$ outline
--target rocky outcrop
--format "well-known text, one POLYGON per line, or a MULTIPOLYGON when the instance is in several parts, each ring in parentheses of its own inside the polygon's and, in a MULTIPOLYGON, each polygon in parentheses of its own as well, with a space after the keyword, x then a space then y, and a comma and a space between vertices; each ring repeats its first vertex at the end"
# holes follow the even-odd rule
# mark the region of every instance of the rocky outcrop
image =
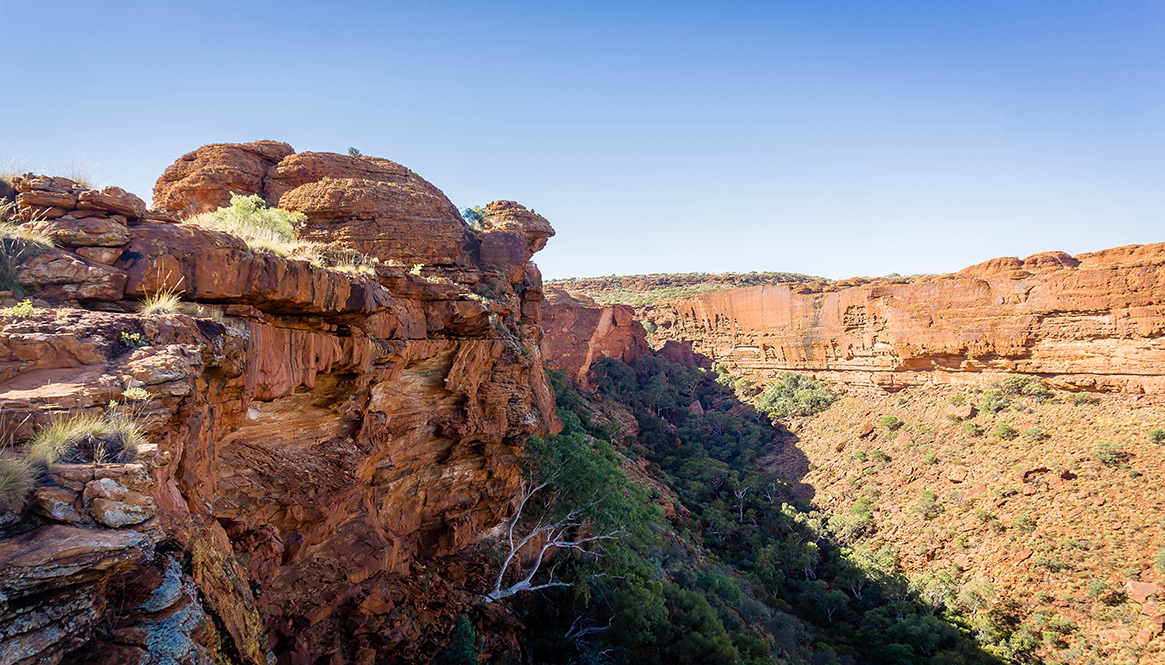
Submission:
POLYGON ((1077 390, 1165 393, 1165 244, 1122 247, 1073 257, 1057 252, 988 261, 954 274, 908 279, 862 280, 742 289, 702 294, 655 306, 644 313, 659 340, 691 340, 696 352, 743 373, 771 376, 784 369, 815 373, 848 388, 891 390, 936 382, 974 381, 979 377, 1019 372, 1043 376, 1056 386, 1077 390))
MULTIPOLYGON (((39 488, 21 522, 0 534, 0 557, 48 553, 26 565, 37 570, 58 557, 65 528, 96 543, 78 566, 85 580, 47 583, 30 591, 44 607, 70 606, 76 590, 85 622, 22 621, 13 600, 22 591, 0 578, 9 606, 0 605, 0 653, 19 642, 44 663, 85 655, 85 662, 138 662, 160 630, 175 632, 174 662, 205 662, 219 656, 237 662, 359 662, 390 652, 405 662, 430 657, 402 647, 417 638, 401 611, 402 589, 424 576, 431 584, 466 583, 466 563, 454 563, 511 514, 519 483, 524 440, 558 427, 541 355, 541 275, 530 259, 553 232, 545 219, 511 201, 491 204, 496 224, 470 230, 440 192, 408 170, 387 160, 291 151, 287 144, 263 143, 204 147, 180 159, 160 178, 155 194, 162 211, 147 212, 135 197, 104 189, 99 197, 68 181, 28 176, 16 180, 27 218, 56 215, 45 229, 59 241, 21 264, 15 280, 35 305, 31 313, 0 314, 0 430, 20 441, 53 419, 130 408, 158 450, 143 482, 124 487, 101 478, 102 466, 74 470, 89 482, 54 480, 39 488), (348 273, 247 248, 240 239, 175 219, 226 204, 231 192, 258 193, 308 214, 310 236, 383 257, 373 276, 348 273), (165 288, 179 290, 185 303, 176 313, 138 314, 139 299, 165 288), (162 592, 183 610, 154 611, 162 592), (108 599, 128 594, 146 605, 123 606, 108 599), (3 626, 21 624, 20 637, 3 626)), ((454 594, 424 612, 429 624, 462 610, 454 594)), ((17 301, 0 293, 0 307, 17 301)))
POLYGON ((634 309, 626 305, 600 306, 585 296, 575 297, 556 287, 547 287, 543 323, 544 329, 543 354, 550 367, 563 370, 583 386, 591 386, 591 366, 606 356, 626 362, 651 354, 651 350, 646 341, 646 331, 635 317, 634 309))
POLYGON ((288 144, 265 141, 247 144, 205 146, 182 157, 161 176, 154 190, 155 205, 181 218, 229 205, 230 193, 261 195, 270 205, 304 213, 309 221, 305 235, 309 240, 322 240, 387 261, 428 265, 456 265, 467 259, 467 233, 458 211, 441 191, 407 168, 386 159, 312 152, 294 153, 288 144))

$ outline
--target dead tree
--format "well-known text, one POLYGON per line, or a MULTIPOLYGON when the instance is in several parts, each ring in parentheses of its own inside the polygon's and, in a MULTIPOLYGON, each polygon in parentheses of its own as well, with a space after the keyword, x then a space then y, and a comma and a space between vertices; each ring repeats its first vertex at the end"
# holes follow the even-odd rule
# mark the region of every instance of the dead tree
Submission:
POLYGON ((573 508, 559 518, 552 519, 547 510, 522 537, 515 533, 532 498, 551 483, 545 482, 536 485, 523 479, 521 483, 521 497, 517 511, 508 523, 506 533, 508 549, 496 578, 493 590, 484 595, 490 601, 497 601, 524 591, 533 591, 554 587, 572 586, 572 583, 555 579, 553 567, 544 581, 534 582, 544 563, 546 555, 556 549, 569 549, 603 555, 587 547, 591 544, 616 538, 621 532, 617 531, 586 535, 584 528, 588 524, 583 512, 597 503, 596 501, 579 508, 573 508), (542 540, 528 573, 518 581, 506 586, 505 582, 506 574, 516 562, 520 551, 528 545, 542 540))

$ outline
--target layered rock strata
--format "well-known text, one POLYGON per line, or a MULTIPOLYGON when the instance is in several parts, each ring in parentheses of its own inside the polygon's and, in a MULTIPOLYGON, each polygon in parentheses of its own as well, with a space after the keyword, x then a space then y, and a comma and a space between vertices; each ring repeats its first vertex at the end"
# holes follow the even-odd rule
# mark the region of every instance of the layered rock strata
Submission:
POLYGON ((941 382, 975 381, 1008 373, 1038 374, 1059 387, 1077 390, 1165 393, 1165 244, 1124 246, 1074 257, 1058 252, 991 260, 956 273, 913 279, 852 280, 789 286, 767 286, 710 293, 658 305, 643 312, 659 340, 692 341, 695 352, 741 373, 771 376, 783 370, 811 372, 849 389, 894 391, 903 387, 941 382))
MULTIPOLYGON (((213 658, 249 663, 372 662, 378 653, 408 654, 400 641, 408 639, 392 594, 436 560, 466 553, 512 512, 526 436, 554 431, 553 396, 541 367, 541 275, 530 259, 554 232, 545 219, 511 201, 491 204, 498 221, 487 229, 469 229, 439 189, 388 160, 292 151, 285 143, 261 143, 204 147, 178 160, 157 183, 155 211, 147 211, 140 199, 110 187, 97 193, 65 179, 24 176, 14 183, 23 217, 56 240, 56 248, 29 250, 15 270, 15 282, 35 306, 32 312, 0 314, 0 429, 18 442, 55 419, 130 407, 156 449, 124 487, 101 481, 106 465, 69 472, 93 477, 84 483, 52 474, 1 533, 0 662, 209 662, 213 658), (251 249, 237 237, 177 220, 228 203, 231 193, 254 193, 309 215, 309 236, 381 257, 375 276, 354 274, 251 249), (181 311, 149 315, 138 313, 141 298, 167 288, 181 291, 181 311), (174 649, 150 642, 168 630, 174 649)), ((0 307, 18 301, 0 292, 0 307)))

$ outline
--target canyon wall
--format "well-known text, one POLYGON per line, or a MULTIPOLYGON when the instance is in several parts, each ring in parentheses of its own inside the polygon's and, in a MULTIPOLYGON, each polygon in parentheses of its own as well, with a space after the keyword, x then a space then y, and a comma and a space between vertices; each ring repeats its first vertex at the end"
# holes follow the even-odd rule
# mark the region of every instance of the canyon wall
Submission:
POLYGON ((391 652, 401 662, 432 659, 423 641, 448 617, 462 611, 452 587, 468 586, 473 547, 513 512, 525 439, 556 430, 553 396, 541 365, 541 275, 529 258, 554 234, 546 219, 511 201, 492 202, 483 228, 469 229, 441 191, 401 165, 383 159, 294 151, 284 143, 262 142, 203 147, 177 160, 157 182, 154 210, 117 187, 96 191, 65 179, 28 175, 15 179, 15 199, 25 223, 53 237, 55 248, 21 248, 12 279, 20 294, 0 292, 0 308, 27 297, 34 308, 0 313, 0 433, 18 442, 54 421, 85 414, 107 418, 124 410, 141 423, 150 442, 137 460, 117 465, 55 464, 24 506, 0 514, 0 663, 117 662, 371 663, 391 652), (307 215, 306 237, 379 259, 361 272, 248 248, 240 238, 178 220, 228 204, 231 193, 258 194, 272 204, 307 215), (177 312, 140 313, 141 299, 167 289, 177 290, 186 304, 177 312))
POLYGON ((651 353, 643 326, 635 317, 635 309, 626 305, 601 306, 585 296, 575 296, 558 287, 548 286, 545 291, 546 297, 543 309, 543 321, 544 335, 542 351, 549 367, 564 371, 581 386, 592 387, 590 368, 601 358, 609 357, 628 362, 651 353))
POLYGON ((1075 390, 1165 393, 1165 243, 1123 247, 1075 256, 1054 252, 1027 257, 994 259, 952 274, 914 278, 857 279, 826 283, 768 286, 709 293, 650 306, 640 314, 653 325, 656 341, 691 341, 696 352, 739 373, 771 377, 783 370, 808 372, 838 383, 844 389, 889 391, 929 383, 973 381, 1014 372, 1040 375, 1059 387, 1075 390))

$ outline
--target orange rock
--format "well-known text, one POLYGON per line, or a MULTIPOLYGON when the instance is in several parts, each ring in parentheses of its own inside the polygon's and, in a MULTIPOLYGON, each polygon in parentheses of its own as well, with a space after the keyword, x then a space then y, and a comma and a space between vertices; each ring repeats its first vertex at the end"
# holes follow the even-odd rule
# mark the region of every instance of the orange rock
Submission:
POLYGON ((1059 253, 1038 254, 1027 259, 995 259, 954 274, 925 277, 906 283, 890 280, 836 282, 828 285, 775 285, 707 293, 653 306, 649 314, 658 338, 693 341, 696 352, 745 372, 808 371, 852 389, 895 391, 908 386, 970 380, 985 374, 1039 373, 1061 388, 1165 393, 1165 351, 1150 342, 1165 331, 1165 243, 1125 247, 1072 257, 1059 253))
POLYGON ((1150 597, 1161 593, 1161 589, 1156 584, 1132 580, 1128 580, 1124 582, 1123 587, 1130 600, 1139 603, 1146 603, 1150 597))
POLYGON ((586 386, 590 384, 590 370, 593 364, 602 358, 609 357, 628 362, 652 353, 646 342, 646 331, 634 317, 634 309, 625 305, 602 307, 590 300, 575 297, 556 287, 546 289, 547 305, 544 309, 543 325, 545 332, 543 353, 552 367, 563 370, 586 386))

